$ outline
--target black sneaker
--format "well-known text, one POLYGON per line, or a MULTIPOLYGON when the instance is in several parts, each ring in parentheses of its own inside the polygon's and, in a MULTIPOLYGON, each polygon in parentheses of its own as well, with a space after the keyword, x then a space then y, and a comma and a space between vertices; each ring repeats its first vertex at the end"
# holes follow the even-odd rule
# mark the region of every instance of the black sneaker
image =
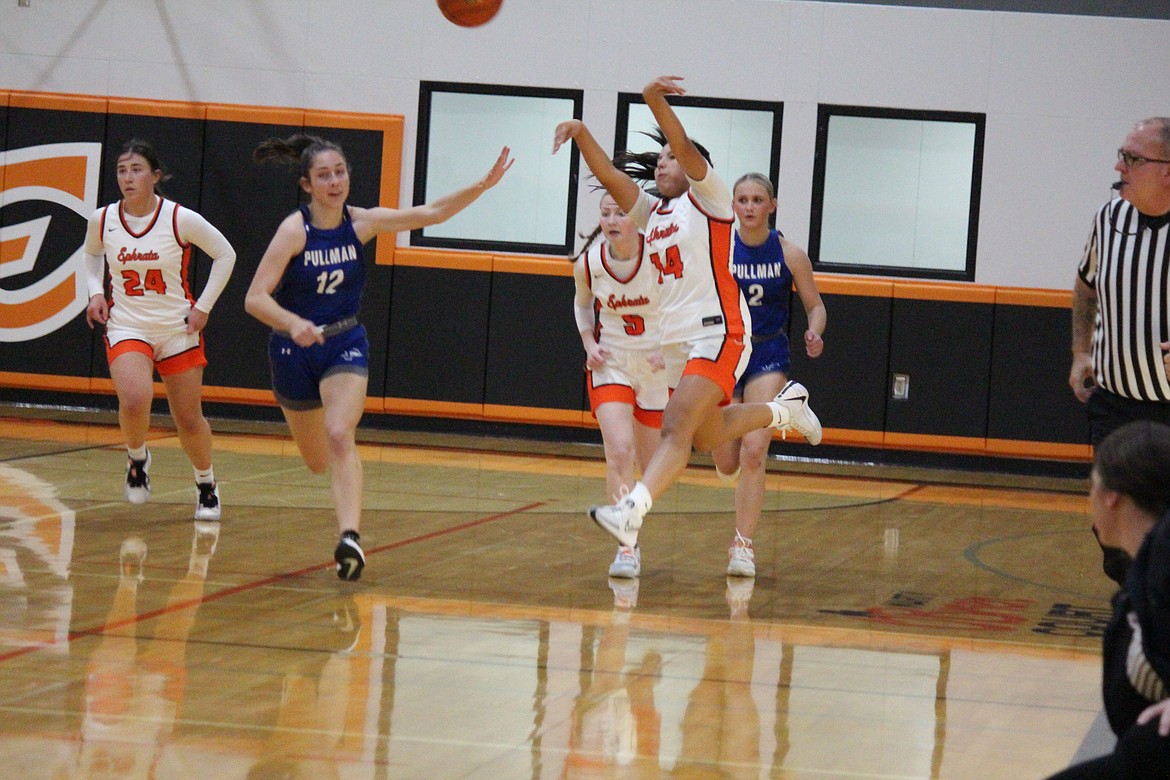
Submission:
POLYGON ((151 493, 150 482, 148 472, 151 462, 149 450, 145 459, 139 460, 130 459, 127 469, 124 491, 125 499, 132 504, 144 504, 149 498, 151 493))
POLYGON ((355 531, 344 531, 335 550, 334 557, 337 564, 337 571, 339 579, 352 581, 360 579, 361 573, 365 563, 365 557, 359 542, 359 534, 355 531))
POLYGON ((221 516, 221 505, 217 487, 217 483, 196 483, 197 500, 194 517, 198 521, 219 521, 221 516))

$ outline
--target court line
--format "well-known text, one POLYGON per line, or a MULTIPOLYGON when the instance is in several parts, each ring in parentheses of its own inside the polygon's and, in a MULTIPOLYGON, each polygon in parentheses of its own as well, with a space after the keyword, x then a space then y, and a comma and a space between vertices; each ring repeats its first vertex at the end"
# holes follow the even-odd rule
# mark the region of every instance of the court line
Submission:
POLYGON ((1083 529, 1062 529, 1050 531, 1031 532, 985 539, 972 544, 963 551, 963 557, 975 567, 1004 579, 1018 583, 1069 596, 1086 599, 1095 603, 1100 601, 1100 595, 1065 589, 1051 584, 1015 575, 1001 568, 985 562, 980 557, 983 550, 994 545, 1012 543, 1027 539, 1084 533, 1083 529))
MULTIPOLYGON (((63 644, 68 644, 81 637, 98 636, 115 629, 139 623, 165 614, 199 606, 214 601, 336 566, 335 561, 330 561, 305 567, 295 571, 277 574, 262 579, 231 586, 199 598, 167 606, 112 623, 106 623, 101 626, 69 632, 63 644)), ((510 510, 376 547, 364 551, 367 556, 444 536, 543 507, 546 502, 540 501, 510 510)), ((0 654, 0 664, 38 651, 60 646, 60 642, 46 645, 28 646, 0 654)))

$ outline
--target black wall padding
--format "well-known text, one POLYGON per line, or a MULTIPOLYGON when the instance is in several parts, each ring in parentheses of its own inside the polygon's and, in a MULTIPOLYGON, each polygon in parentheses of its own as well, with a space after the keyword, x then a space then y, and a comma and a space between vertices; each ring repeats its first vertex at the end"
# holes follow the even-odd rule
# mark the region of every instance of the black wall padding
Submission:
POLYGON ((790 310, 791 378, 800 382, 808 388, 812 405, 824 427, 869 431, 884 431, 885 421, 892 308, 892 301, 887 298, 845 295, 821 294, 828 316, 824 350, 820 358, 812 359, 806 355, 803 339, 807 326, 807 318, 798 295, 793 293, 790 310))
POLYGON ((405 266, 395 266, 391 298, 391 315, 387 348, 387 396, 450 402, 479 404, 483 402, 486 364, 491 273, 405 266))
POLYGON ((584 355, 572 310, 574 283, 572 277, 511 273, 496 273, 492 284, 485 403, 492 404, 573 410, 582 409, 584 355))
POLYGON ((990 353, 993 313, 992 304, 894 298, 893 303, 892 333, 887 383, 891 383, 893 372, 910 375, 908 400, 887 400, 887 432, 982 438, 986 436, 990 383, 990 353))
POLYGON ((988 438, 1063 443, 1090 443, 1085 407, 1076 398, 1068 383, 1070 365, 1071 321, 1069 310, 1062 308, 1007 305, 996 305, 992 351, 990 403, 988 419, 988 438))

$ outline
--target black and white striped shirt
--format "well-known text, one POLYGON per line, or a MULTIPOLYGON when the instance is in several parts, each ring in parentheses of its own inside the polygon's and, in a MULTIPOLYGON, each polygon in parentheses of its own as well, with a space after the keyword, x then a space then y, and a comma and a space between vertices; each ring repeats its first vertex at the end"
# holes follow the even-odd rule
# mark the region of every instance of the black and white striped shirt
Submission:
POLYGON ((1170 383, 1166 376, 1160 343, 1170 341, 1170 223, 1165 217, 1147 218, 1126 200, 1116 197, 1098 211, 1078 269, 1079 277, 1096 291, 1098 313, 1093 336, 1093 365, 1098 385, 1118 395, 1135 400, 1170 402, 1170 383))

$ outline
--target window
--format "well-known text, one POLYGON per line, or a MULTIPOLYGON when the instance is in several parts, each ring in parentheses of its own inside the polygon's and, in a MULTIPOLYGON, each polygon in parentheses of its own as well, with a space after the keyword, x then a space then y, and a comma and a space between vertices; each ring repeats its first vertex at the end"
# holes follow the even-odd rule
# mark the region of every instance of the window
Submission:
POLYGON ((981 114, 884 109, 822 105, 819 109, 809 252, 817 269, 871 274, 974 281, 985 116, 981 114))
MULTIPOLYGON (((690 137, 703 145, 711 155, 713 167, 730 189, 738 177, 749 172, 765 173, 774 184, 778 178, 781 131, 783 107, 781 103, 682 96, 668 98, 690 137)), ((635 152, 658 151, 658 144, 641 133, 654 130, 656 123, 641 94, 619 93, 618 101, 615 151, 627 150, 635 152)))
POLYGON ((524 164, 516 164, 493 190, 444 223, 411 232, 412 246, 558 254, 568 254, 572 248, 573 215, 576 209, 578 155, 550 153, 555 126, 564 120, 582 117, 583 91, 429 82, 420 83, 419 121, 415 168, 414 205, 420 205, 464 187, 488 171, 504 145, 524 164))

